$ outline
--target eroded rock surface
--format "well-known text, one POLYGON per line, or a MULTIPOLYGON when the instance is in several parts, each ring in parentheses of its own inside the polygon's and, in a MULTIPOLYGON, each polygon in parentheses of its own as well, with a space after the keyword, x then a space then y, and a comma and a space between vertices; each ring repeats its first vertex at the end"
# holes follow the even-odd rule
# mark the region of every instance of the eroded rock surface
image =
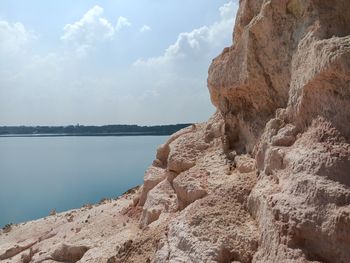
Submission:
POLYGON ((350 110, 350 35, 350 6, 348 1, 301 1, 297 0, 273 1, 256 1, 242 0, 237 17, 234 35, 234 44, 213 61, 209 71, 208 84, 213 102, 223 115, 225 130, 224 138, 227 153, 235 151, 239 154, 249 154, 255 157, 259 178, 248 199, 249 212, 257 221, 260 231, 260 244, 252 262, 305 262, 309 261, 332 262, 350 262, 349 239, 343 235, 348 235, 350 204, 349 200, 350 160, 349 136, 350 110))
POLYGON ((207 195, 207 176, 208 172, 205 170, 198 170, 192 168, 187 171, 182 173, 178 176, 176 178, 173 182, 173 186, 175 191, 177 195, 178 204, 178 208, 181 210, 198 199, 199 199, 207 195))
POLYGON ((145 173, 144 178, 144 182, 139 200, 139 205, 143 206, 146 201, 147 197, 147 196, 150 190, 151 190, 156 186, 162 181, 163 181, 166 176, 165 169, 157 167, 153 165, 149 167, 145 173))
POLYGON ((176 211, 176 204, 175 206, 176 195, 170 183, 167 179, 165 179, 150 191, 147 197, 147 200, 143 207, 143 211, 140 220, 140 227, 144 227, 148 225, 158 219, 162 212, 163 213, 172 212, 176 211))
POLYGON ((233 174, 230 182, 217 189, 207 196, 193 203, 189 206, 175 219, 170 223, 165 237, 161 241, 154 262, 231 262, 235 261, 244 262, 251 262, 253 256, 257 248, 258 242, 258 235, 256 223, 245 208, 247 197, 255 183, 256 179, 256 173, 241 175, 243 174, 233 174))
POLYGON ((141 212, 133 207, 132 200, 135 191, 131 191, 116 200, 105 200, 97 205, 87 205, 81 208, 49 216, 41 219, 12 226, 12 230, 7 233, 0 233, 0 255, 2 255, 1 262, 7 263, 12 262, 21 263, 25 262, 29 263, 50 262, 89 262, 106 263, 109 256, 114 254, 117 246, 130 239, 135 239, 139 230, 138 223, 141 212))

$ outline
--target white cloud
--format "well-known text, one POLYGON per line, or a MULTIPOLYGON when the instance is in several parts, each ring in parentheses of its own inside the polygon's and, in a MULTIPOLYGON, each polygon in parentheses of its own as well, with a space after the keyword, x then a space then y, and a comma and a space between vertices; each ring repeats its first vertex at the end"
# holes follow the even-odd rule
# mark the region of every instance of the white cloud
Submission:
POLYGON ((91 45, 98 41, 110 39, 114 36, 115 30, 111 24, 107 19, 103 17, 103 8, 97 5, 84 14, 84 15, 80 20, 72 24, 68 24, 64 26, 64 33, 61 39, 66 42, 72 42, 78 45, 91 45))
POLYGON ((150 26, 146 25, 143 25, 140 29, 139 31, 142 33, 149 31, 151 31, 152 30, 150 26))
POLYGON ((120 31, 122 28, 126 27, 130 27, 132 25, 130 21, 126 18, 122 16, 121 15, 118 19, 116 26, 116 31, 120 31))
POLYGON ((27 28, 20 22, 12 23, 4 20, 0 20, 0 90, 5 86, 4 79, 12 78, 29 62, 27 58, 30 51, 30 47, 35 41, 38 37, 35 33, 27 28))
POLYGON ((36 39, 36 37, 35 33, 25 28, 23 24, 18 22, 12 24, 6 21, 2 20, 0 20, 0 52, 5 54, 8 53, 15 53, 20 52, 23 48, 25 46, 31 41, 35 39, 36 39))
POLYGON ((119 31, 123 28, 132 26, 130 22, 126 17, 120 16, 114 29, 113 25, 103 16, 104 9, 100 6, 96 5, 84 14, 82 18, 78 21, 72 24, 68 24, 64 26, 64 33, 61 38, 61 39, 67 43, 72 43, 76 45, 81 52, 88 48, 97 42, 107 40, 111 40, 117 31, 119 31))
POLYGON ((223 20, 230 20, 235 17, 235 12, 236 12, 238 7, 237 3, 232 3, 234 2, 230 1, 219 8, 220 15, 223 20))
POLYGON ((203 26, 188 32, 179 33, 176 42, 169 46, 161 56, 147 59, 146 60, 142 59, 137 60, 134 64, 136 66, 156 66, 160 64, 162 65, 172 63, 178 60, 187 60, 192 64, 194 59, 207 58, 208 56, 212 57, 213 51, 217 52, 217 49, 227 45, 228 39, 231 40, 231 35, 227 33, 232 31, 234 20, 238 6, 237 2, 230 1, 219 8, 220 20, 208 26, 203 26))
MULTIPOLYGON (((139 98, 147 98, 147 101, 153 101, 146 106, 150 115, 159 116, 159 119, 164 118, 169 118, 180 121, 184 118, 195 120, 206 120, 214 110, 210 102, 208 91, 206 87, 207 70, 210 63, 213 58, 218 55, 223 48, 231 44, 232 40, 232 33, 236 12, 238 8, 238 2, 231 1, 219 8, 219 19, 211 24, 200 27, 187 32, 180 33, 174 43, 167 47, 162 55, 145 59, 140 59, 133 63, 135 73, 141 81, 143 89, 139 98), (167 110, 159 112, 159 108, 167 110)), ((146 103, 141 101, 139 104, 143 105, 146 103)))
POLYGON ((48 124, 52 123, 63 124, 79 122, 99 124, 116 122, 123 123, 134 122, 143 124, 205 120, 213 112, 206 87, 207 70, 211 60, 226 46, 230 45, 236 4, 230 2, 219 9, 217 22, 178 34, 176 41, 157 57, 139 60, 132 65, 118 64, 118 55, 122 45, 130 44, 126 41, 117 45, 102 45, 101 41, 118 41, 118 38, 113 38, 121 28, 132 25, 126 18, 118 18, 119 27, 115 27, 104 17, 102 7, 96 6, 88 11, 80 20, 65 26, 61 42, 66 44, 67 49, 58 48, 50 54, 40 56, 35 54, 29 45, 35 37, 21 22, 13 24, 0 20, 0 52, 6 50, 29 50, 23 55, 18 55, 16 59, 7 59, 6 55, 0 55, 0 120, 5 124, 48 124), (86 51, 92 48, 96 51, 95 57, 86 51))

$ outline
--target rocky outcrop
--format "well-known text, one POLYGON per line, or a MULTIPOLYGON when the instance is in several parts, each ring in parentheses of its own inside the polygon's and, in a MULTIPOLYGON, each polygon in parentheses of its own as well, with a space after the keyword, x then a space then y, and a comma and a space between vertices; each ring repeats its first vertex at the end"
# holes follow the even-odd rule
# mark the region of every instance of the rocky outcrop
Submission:
POLYGON ((348 231, 350 227, 350 148, 349 144, 350 102, 350 6, 348 1, 301 1, 297 0, 281 1, 254 1, 242 0, 236 21, 233 46, 224 50, 222 54, 214 60, 209 71, 208 84, 213 102, 223 115, 225 129, 224 134, 226 152, 235 151, 239 154, 247 153, 255 157, 258 171, 260 176, 248 199, 248 210, 258 224, 261 233, 259 247, 253 259, 254 262, 301 262, 310 261, 333 262, 349 262, 350 258, 348 231))
POLYGON ((258 263, 303 262, 350 263, 350 44, 350 5, 347 0, 241 0, 236 20, 232 46, 225 49, 213 62, 209 70, 208 83, 211 99, 218 111, 205 123, 197 124, 177 132, 158 148, 155 160, 144 176, 144 185, 138 190, 127 193, 116 201, 82 209, 17 226, 12 226, 0 234, 0 257, 11 262, 40 262, 55 255, 67 255, 64 243, 73 249, 74 259, 67 256, 62 260, 85 262, 252 262, 258 263), (39 239, 49 233, 55 234, 44 240, 39 239))
MULTIPOLYGON (((178 174, 172 184, 178 198, 179 216, 169 224, 169 229, 154 262, 197 262, 208 261, 229 262, 235 260, 243 262, 350 262, 349 238, 350 220, 350 148, 349 144, 350 102, 350 6, 347 1, 306 1, 294 0, 272 1, 263 0, 257 1, 242 0, 236 21, 232 47, 225 49, 213 62, 209 69, 208 84, 212 101, 219 111, 207 124, 204 133, 204 143, 199 138, 195 142, 188 138, 198 136, 202 133, 199 128, 194 134, 181 137, 174 143, 169 145, 170 158, 166 169, 174 171, 178 174), (248 176, 241 180, 248 180, 252 174, 258 175, 248 194, 239 196, 244 200, 242 209, 248 216, 245 222, 255 222, 258 241, 246 232, 249 241, 245 249, 251 257, 245 257, 235 250, 235 246, 225 249, 225 259, 220 258, 220 249, 213 243, 200 243, 201 238, 220 238, 215 233, 215 226, 207 226, 201 218, 199 225, 212 230, 214 234, 201 234, 205 231, 192 231, 193 225, 186 225, 196 213, 202 213, 202 218, 212 209, 204 200, 215 198, 217 192, 232 184, 237 174, 248 176), (218 170, 218 176, 214 178, 210 171, 215 165, 208 157, 218 144, 225 157, 218 170)), ((215 209, 225 202, 226 194, 214 205, 215 209)), ((245 244, 236 236, 230 243, 245 244)), ((225 215, 218 213, 217 218, 224 221, 225 215)), ((237 200, 231 199, 232 203, 237 205, 237 200)))
POLYGON ((256 223, 245 208, 247 197, 255 183, 256 179, 256 174, 252 173, 244 175, 235 174, 224 184, 217 188, 210 194, 194 202, 181 212, 178 217, 171 221, 165 236, 160 242, 158 250, 154 262, 250 262, 257 248, 258 242, 258 235, 256 223))
POLYGON ((0 232, 0 253, 1 257, 0 261, 5 263, 12 262, 20 263, 59 262, 91 262, 104 263, 116 252, 116 246, 122 244, 130 239, 135 239, 139 230, 138 226, 138 222, 140 215, 140 211, 134 209, 132 205, 132 199, 136 192, 132 190, 116 200, 106 200, 97 205, 88 205, 81 208, 49 216, 41 219, 12 226, 12 230, 6 233, 0 232))
POLYGON ((174 212, 176 209, 175 200, 176 196, 174 191, 169 182, 166 178, 154 188, 150 191, 147 197, 147 200, 143 207, 143 210, 140 221, 140 227, 144 227, 148 225, 158 219, 161 213, 174 212))
POLYGON ((207 174, 207 170, 202 170, 190 169, 187 171, 182 173, 178 176, 176 178, 173 182, 173 186, 178 198, 178 208, 181 210, 198 199, 203 197, 208 194, 206 190, 207 186, 207 179, 206 181, 207 174))
MULTIPOLYGON (((141 218, 141 228, 155 228, 159 225, 167 225, 165 232, 160 240, 153 259, 154 262, 229 262, 233 261, 250 262, 258 247, 258 230, 257 225, 247 209, 247 203, 248 197, 257 180, 255 160, 249 156, 236 156, 236 162, 228 159, 222 150, 222 128, 223 120, 220 114, 216 113, 206 124, 199 124, 193 129, 167 144, 169 145, 169 153, 166 168, 167 178, 159 184, 148 193, 147 200, 143 207, 143 212, 141 218), (187 165, 190 161, 192 165, 187 165)), ((147 175, 144 180, 149 180, 147 175)))
POLYGON ((165 169, 154 166, 150 166, 145 173, 144 178, 144 182, 139 199, 139 205, 143 206, 146 201, 148 193, 151 190, 161 182, 166 176, 165 169))
POLYGON ((51 259, 55 261, 62 262, 76 262, 81 259, 86 252, 89 248, 85 246, 75 246, 64 244, 60 244, 57 249, 52 252, 50 259, 51 259))

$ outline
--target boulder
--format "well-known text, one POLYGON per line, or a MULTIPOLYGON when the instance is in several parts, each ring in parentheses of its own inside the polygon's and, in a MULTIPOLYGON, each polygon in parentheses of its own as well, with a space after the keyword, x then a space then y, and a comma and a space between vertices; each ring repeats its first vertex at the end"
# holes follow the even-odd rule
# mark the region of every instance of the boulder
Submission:
POLYGON ((166 170, 162 168, 153 166, 150 166, 146 171, 144 177, 144 183, 143 185, 141 194, 138 202, 140 206, 143 206, 146 201, 148 193, 153 188, 166 178, 166 170))

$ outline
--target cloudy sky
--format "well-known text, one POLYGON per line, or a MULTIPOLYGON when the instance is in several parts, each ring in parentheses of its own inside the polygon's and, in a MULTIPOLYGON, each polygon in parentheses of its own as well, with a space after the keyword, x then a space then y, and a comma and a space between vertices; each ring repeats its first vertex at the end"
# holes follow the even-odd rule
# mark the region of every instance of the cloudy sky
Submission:
POLYGON ((238 6, 236 0, 107 0, 96 1, 88 0, 64 0, 58 1, 36 0, 0 0, 0 125, 30 125, 105 124, 134 123, 144 125, 205 121, 214 111, 206 85, 207 70, 212 58, 219 54, 223 48, 231 44, 233 23, 238 6))

